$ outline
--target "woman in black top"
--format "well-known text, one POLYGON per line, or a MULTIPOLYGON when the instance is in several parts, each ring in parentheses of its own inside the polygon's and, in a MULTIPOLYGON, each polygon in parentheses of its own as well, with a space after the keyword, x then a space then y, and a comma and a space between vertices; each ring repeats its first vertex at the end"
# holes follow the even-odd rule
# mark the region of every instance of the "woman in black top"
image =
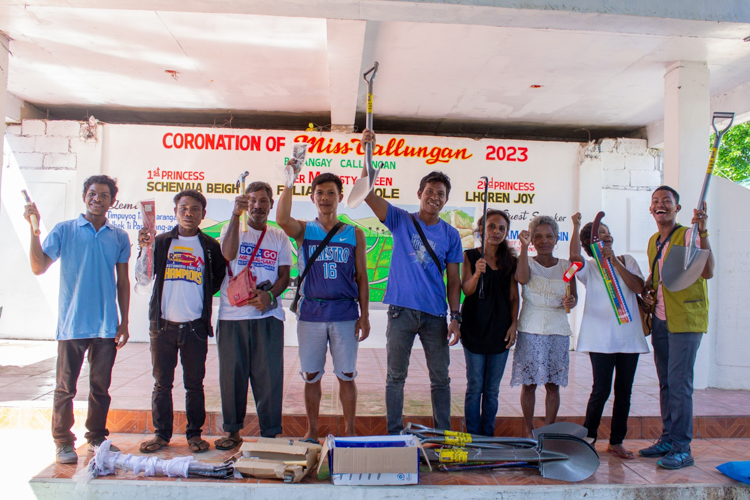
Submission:
MULTIPOLYGON (((462 286, 465 297, 462 310, 461 339, 465 354, 467 377, 467 386, 465 398, 465 420, 468 433, 493 436, 498 405, 499 388, 508 356, 508 349, 515 343, 519 301, 518 285, 515 279, 516 255, 506 240, 510 224, 509 216, 504 211, 489 209, 487 213, 487 237, 485 247, 485 259, 481 258, 480 248, 464 251, 464 263, 462 269, 462 286), (483 279, 484 298, 479 298, 480 283, 483 279)), ((483 239, 484 216, 477 223, 477 233, 483 239)))

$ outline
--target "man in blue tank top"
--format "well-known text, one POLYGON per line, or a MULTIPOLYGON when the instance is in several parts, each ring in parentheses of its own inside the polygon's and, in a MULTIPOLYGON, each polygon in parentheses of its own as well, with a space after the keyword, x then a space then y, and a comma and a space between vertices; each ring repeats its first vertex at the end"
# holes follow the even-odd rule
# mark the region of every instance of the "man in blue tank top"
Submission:
MULTIPOLYGON (((340 397, 345 420, 345 436, 353 436, 357 394, 355 382, 358 344, 369 335, 369 285, 367 271, 365 234, 360 228, 344 224, 333 237, 312 264, 301 286, 302 299, 298 309, 298 338, 301 375, 305 381, 305 404, 308 421, 308 428, 303 440, 317 442, 319 430, 318 421, 321 396, 321 382, 329 343, 336 376, 340 385, 340 397)), ((334 174, 324 173, 313 180, 311 198, 317 209, 317 218, 312 221, 299 221, 291 217, 292 189, 285 188, 279 200, 275 222, 296 242, 300 277, 318 247, 338 222, 337 208, 343 197, 341 179, 334 174)))
MULTIPOLYGON (((403 430, 403 390, 408 371, 411 351, 416 336, 420 336, 430 377, 434 428, 450 430, 450 410, 451 402, 449 368, 450 358, 449 347, 456 344, 460 338, 461 315, 459 311, 461 290, 459 265, 463 260, 461 240, 458 231, 440 218, 440 212, 447 202, 451 187, 449 178, 441 172, 435 171, 422 178, 417 193, 420 202, 418 213, 413 214, 392 205, 372 191, 365 200, 376 216, 392 232, 393 248, 387 286, 383 302, 389 304, 386 334, 387 344, 386 411, 388 434, 397 434, 403 430), (443 280, 443 272, 447 272, 447 301, 450 307, 450 323, 447 319, 446 284, 443 280), (424 243, 425 238, 433 251, 436 262, 424 243), (418 231, 416 223, 424 235, 424 240, 418 231)), ((375 142, 375 134, 367 129, 361 142, 375 142)), ((364 166, 363 177, 368 172, 364 166)))

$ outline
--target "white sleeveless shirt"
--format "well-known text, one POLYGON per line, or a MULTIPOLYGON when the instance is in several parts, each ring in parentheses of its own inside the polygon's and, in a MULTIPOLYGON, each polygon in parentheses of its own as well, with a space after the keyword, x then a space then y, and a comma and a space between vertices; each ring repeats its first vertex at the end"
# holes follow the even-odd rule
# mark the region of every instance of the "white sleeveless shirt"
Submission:
POLYGON ((571 336, 572 332, 562 300, 565 295, 566 285, 562 278, 564 273, 570 265, 569 260, 559 259, 557 264, 549 268, 543 266, 530 257, 528 260, 530 269, 530 278, 528 283, 522 286, 522 307, 519 317, 517 330, 522 332, 541 335, 554 335, 571 336))

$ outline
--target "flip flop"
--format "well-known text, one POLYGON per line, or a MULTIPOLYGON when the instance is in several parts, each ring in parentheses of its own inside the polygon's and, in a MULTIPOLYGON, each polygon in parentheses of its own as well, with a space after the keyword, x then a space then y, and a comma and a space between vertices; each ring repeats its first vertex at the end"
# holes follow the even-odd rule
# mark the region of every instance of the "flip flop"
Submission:
POLYGON ((187 441, 188 444, 192 452, 197 453, 204 453, 208 451, 210 446, 208 442, 199 437, 194 437, 187 441), (202 446, 205 445, 205 447, 202 446))
POLYGON ((148 454, 156 452, 168 445, 168 442, 162 439, 157 436, 149 440, 142 442, 139 447, 139 451, 142 453, 148 454), (154 448, 149 448, 153 446, 157 446, 154 448))
POLYGON ((307 443, 316 444, 320 444, 319 441, 313 438, 309 438, 305 439, 299 439, 300 442, 307 443))
POLYGON ((214 443, 216 449, 221 450, 230 450, 234 448, 243 442, 243 438, 235 438, 226 436, 216 440, 214 443))
POLYGON ((633 452, 625 449, 616 449, 608 447, 607 452, 612 455, 618 458, 628 460, 636 458, 633 452))

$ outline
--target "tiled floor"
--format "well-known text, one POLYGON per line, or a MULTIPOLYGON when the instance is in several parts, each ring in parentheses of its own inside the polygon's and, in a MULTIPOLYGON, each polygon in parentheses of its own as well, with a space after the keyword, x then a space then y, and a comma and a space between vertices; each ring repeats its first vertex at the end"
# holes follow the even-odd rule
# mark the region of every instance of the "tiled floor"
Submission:
MULTIPOLYGON (((739 484, 715 470, 716 466, 729 461, 750 460, 750 439, 702 439, 694 441, 692 446, 696 465, 677 471, 668 471, 657 467, 654 459, 637 458, 632 460, 624 460, 613 457, 606 452, 606 444, 600 442, 597 446, 601 461, 599 469, 593 476, 578 484, 626 484, 639 485, 676 483, 687 484, 697 483, 708 484, 739 484)), ((566 484, 559 481, 542 478, 536 470, 530 469, 494 471, 428 472, 424 466, 420 476, 420 485, 542 485, 566 484)), ((47 478, 71 478, 75 472, 84 466, 91 455, 86 453, 86 445, 79 449, 79 463, 75 465, 51 465, 36 476, 33 480, 43 480, 47 478)), ((138 445, 144 436, 131 434, 112 435, 113 442, 119 446, 123 453, 138 454, 138 445)), ((176 436, 169 448, 158 453, 161 459, 190 454, 182 436, 176 436)), ((218 451, 212 447, 210 451, 195 458, 210 463, 219 463, 232 455, 232 451, 218 451)), ((116 476, 108 476, 101 479, 128 479, 136 481, 173 481, 177 480, 160 477, 152 478, 135 477, 132 472, 117 471, 116 476)), ((634 450, 649 445, 651 441, 641 440, 629 440, 624 443, 629 449, 634 450)), ((275 481, 246 478, 224 480, 230 483, 254 483, 275 481)), ((325 476, 317 477, 313 474, 305 478, 302 482, 315 484, 329 481, 325 476)), ((190 479, 190 481, 213 481, 208 479, 190 479)))
MULTIPOLYGON (((1 342, 0 350, 15 349, 12 356, 0 356, 0 428, 48 428, 55 374, 54 342, 1 342)), ((109 428, 117 432, 148 432, 150 428, 151 393, 153 385, 149 347, 147 343, 130 343, 118 353, 110 392, 112 397, 109 428)), ((696 421, 695 432, 697 437, 750 437, 750 392, 708 389, 696 391, 694 401, 696 421)), ((384 432, 386 356, 385 350, 362 348, 358 358, 358 431, 375 434, 384 432)), ((660 433, 658 387, 651 354, 641 356, 633 389, 629 438, 654 438, 660 433)), ((284 354, 284 427, 286 435, 303 435, 305 426, 303 392, 304 383, 299 374, 299 361, 296 347, 286 347, 284 354)), ((581 423, 591 387, 591 366, 587 355, 571 352, 569 385, 561 390, 560 416, 581 423)), ((422 349, 413 349, 409 375, 406 383, 404 415, 429 421, 431 414, 429 378, 422 349)), ((512 362, 512 353, 499 393, 498 434, 513 435, 519 431, 521 412, 519 402, 520 388, 509 386, 512 362)), ((221 434, 221 405, 218 381, 218 358, 215 345, 210 345, 205 383, 206 407, 209 414, 205 429, 207 433, 221 434)), ((337 432, 341 413, 337 384, 330 357, 323 380, 323 399, 321 408, 323 431, 337 432)), ((463 350, 452 349, 450 366, 454 427, 462 429, 463 402, 466 380, 463 350)), ((178 365, 173 390, 177 432, 184 432, 184 392, 181 369, 178 365)), ((88 391, 88 367, 84 364, 75 399, 79 423, 85 414, 88 391)), ((250 435, 258 431, 251 392, 248 407, 249 414, 244 433, 250 435)), ((544 415, 544 389, 540 387, 537 398, 536 416, 544 415)), ((602 435, 608 434, 609 421, 606 417, 602 423, 602 435)), ((611 397, 603 415, 611 415, 611 397)))

